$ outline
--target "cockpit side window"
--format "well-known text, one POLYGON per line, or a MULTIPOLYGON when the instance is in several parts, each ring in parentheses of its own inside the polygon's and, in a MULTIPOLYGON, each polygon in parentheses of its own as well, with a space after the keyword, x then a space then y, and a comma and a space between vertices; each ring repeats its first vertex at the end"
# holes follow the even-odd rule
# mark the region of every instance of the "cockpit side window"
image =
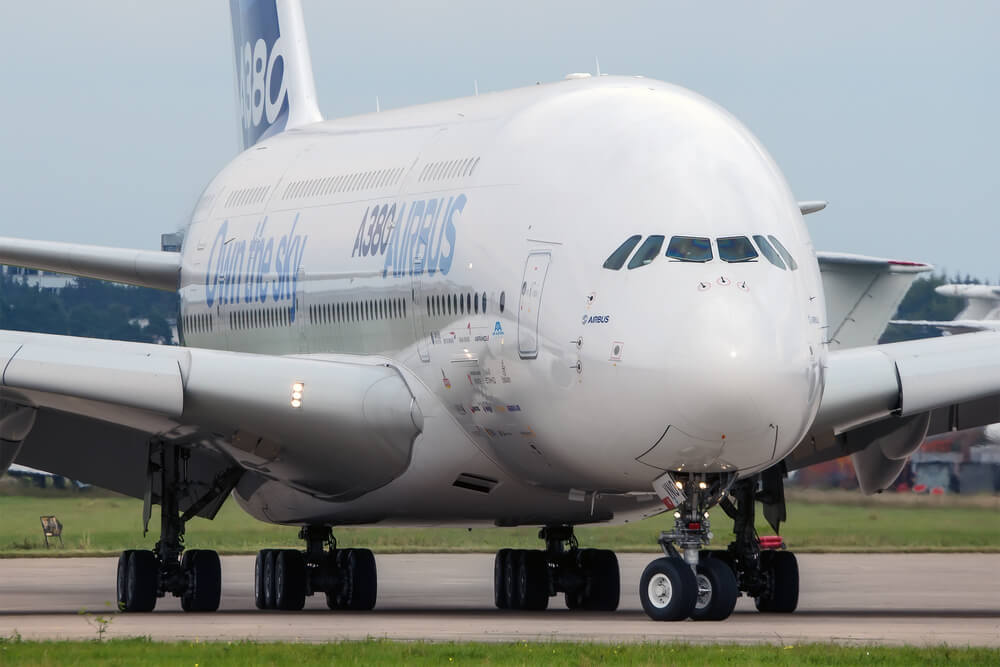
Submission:
POLYGON ((739 262, 754 261, 759 256, 747 237, 743 236, 717 238, 717 243, 720 257, 723 261, 730 262, 739 262))
POLYGON ((788 251, 775 236, 769 235, 768 237, 789 267, 792 271, 797 270, 798 266, 792 255, 788 251))
POLYGON ((603 268, 614 270, 620 270, 628 257, 641 239, 641 235, 633 235, 618 247, 608 258, 603 265, 603 268))
POLYGON ((627 265, 629 270, 647 265, 653 261, 660 252, 665 238, 663 235, 654 235, 648 237, 643 243, 627 265))
POLYGON ((713 259, 712 249, 710 239, 702 237, 673 236, 670 241, 666 252, 666 256, 671 259, 676 261, 697 262, 706 262, 713 259))
POLYGON ((782 259, 765 237, 761 235, 754 235, 753 238, 761 252, 769 262, 781 269, 786 271, 786 266, 782 259))

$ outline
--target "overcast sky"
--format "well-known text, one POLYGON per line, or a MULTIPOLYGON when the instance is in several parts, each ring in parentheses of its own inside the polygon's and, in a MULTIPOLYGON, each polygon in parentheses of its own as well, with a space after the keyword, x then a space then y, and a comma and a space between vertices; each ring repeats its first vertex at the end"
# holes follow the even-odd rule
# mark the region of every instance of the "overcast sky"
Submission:
MULTIPOLYGON (((306 2, 304 6, 321 108, 328 118, 374 110, 376 95, 385 109, 472 94, 474 79, 485 92, 558 79, 570 71, 593 71, 596 55, 604 72, 642 75, 680 84, 714 99, 748 125, 777 160, 798 199, 829 199, 830 208, 807 219, 818 248, 919 260, 993 281, 1000 279, 1000 218, 995 207, 1000 190, 1000 1, 784 2, 551 2, 508 0, 501 2, 306 2)), ((158 248, 159 233, 183 227, 201 188, 236 153, 237 139, 228 3, 222 0, 59 2, 4 2, 0 34, 6 52, 0 108, 0 235, 144 248, 158 248)))

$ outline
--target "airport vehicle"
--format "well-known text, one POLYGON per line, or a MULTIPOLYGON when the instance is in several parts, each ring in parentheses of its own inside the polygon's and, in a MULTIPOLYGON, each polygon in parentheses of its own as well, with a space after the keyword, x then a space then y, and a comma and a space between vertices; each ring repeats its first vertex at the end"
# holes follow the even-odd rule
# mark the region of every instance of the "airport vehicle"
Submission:
POLYGON ((299 3, 232 1, 243 151, 210 182, 195 206, 180 252, 155 252, 2 238, 0 262, 181 292, 181 347, 0 331, 2 464, 16 461, 145 499, 146 521, 158 503, 162 526, 155 549, 123 552, 118 572, 118 601, 124 611, 149 611, 169 592, 190 612, 218 608, 221 571, 214 551, 183 548, 184 523, 192 516, 212 517, 228 496, 261 521, 301 526, 304 550, 263 550, 257 557, 255 600, 260 609, 301 609, 306 596, 323 592, 330 609, 371 610, 377 598, 377 566, 370 550, 337 548, 333 527, 367 523, 539 525, 544 550, 500 550, 495 559, 495 604, 504 609, 542 609, 560 592, 571 609, 616 609, 622 589, 616 556, 577 544, 575 524, 634 521, 672 510, 676 527, 659 537, 665 556, 650 563, 638 585, 643 607, 653 620, 724 620, 742 591, 764 612, 792 612, 798 601, 798 564, 777 538, 757 537, 752 517, 759 504, 776 530, 784 516, 782 477, 791 468, 852 453, 866 493, 888 486, 928 431, 999 421, 1000 339, 992 333, 880 346, 875 341, 921 264, 814 251, 802 217, 825 203, 796 201, 776 164, 746 128, 718 106, 683 88, 641 77, 577 76, 555 83, 343 119, 323 120, 318 111, 299 3), (735 540, 724 550, 711 550, 707 510, 717 503, 734 519, 735 540))

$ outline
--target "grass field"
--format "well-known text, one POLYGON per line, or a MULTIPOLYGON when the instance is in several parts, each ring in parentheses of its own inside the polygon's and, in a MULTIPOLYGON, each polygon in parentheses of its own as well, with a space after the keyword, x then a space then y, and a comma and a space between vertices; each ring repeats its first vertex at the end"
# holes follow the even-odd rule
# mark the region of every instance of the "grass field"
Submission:
MULTIPOLYGON (((789 496, 788 520, 782 532, 790 548, 800 551, 926 551, 931 550, 1000 551, 1000 499, 991 496, 975 498, 884 495, 868 499, 854 492, 807 493, 789 496)), ((148 538, 142 539, 141 501, 115 496, 65 492, 37 497, 0 496, 0 556, 110 555, 127 548, 150 548, 158 534, 158 522, 154 515, 148 538), (63 547, 44 548, 39 516, 54 514, 64 523, 63 547)), ((425 528, 373 527, 339 527, 336 532, 339 542, 346 546, 367 546, 381 553, 450 551, 491 552, 503 547, 540 547, 535 528, 510 529, 445 527, 425 528)), ((188 524, 187 545, 215 549, 225 553, 251 553, 263 547, 299 546, 296 528, 268 525, 250 518, 230 500, 213 521, 195 519, 188 524)), ((576 532, 582 545, 628 551, 656 551, 656 535, 673 520, 666 514, 631 525, 579 527, 576 532)), ((730 538, 732 524, 718 508, 711 513, 716 546, 726 545, 730 538)), ((762 535, 772 533, 759 516, 758 529, 762 535)))
POLYGON ((59 665, 70 664, 131 665, 135 664, 212 666, 229 665, 428 664, 551 665, 765 665, 769 666, 861 664, 879 666, 943 665, 995 665, 1000 663, 1000 650, 980 648, 853 647, 821 644, 770 646, 655 644, 511 643, 504 644, 395 642, 382 640, 320 644, 216 643, 156 643, 142 639, 81 642, 28 642, 15 639, 0 640, 0 663, 7 665, 59 665))

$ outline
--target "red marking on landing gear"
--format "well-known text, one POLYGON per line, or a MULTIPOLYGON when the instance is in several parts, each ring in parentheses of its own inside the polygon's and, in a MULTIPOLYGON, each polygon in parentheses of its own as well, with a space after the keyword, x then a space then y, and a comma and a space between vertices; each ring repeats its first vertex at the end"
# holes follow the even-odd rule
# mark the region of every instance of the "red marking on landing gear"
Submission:
POLYGON ((773 549, 784 549, 785 545, 782 537, 778 536, 762 536, 758 538, 760 548, 768 550, 773 549))

